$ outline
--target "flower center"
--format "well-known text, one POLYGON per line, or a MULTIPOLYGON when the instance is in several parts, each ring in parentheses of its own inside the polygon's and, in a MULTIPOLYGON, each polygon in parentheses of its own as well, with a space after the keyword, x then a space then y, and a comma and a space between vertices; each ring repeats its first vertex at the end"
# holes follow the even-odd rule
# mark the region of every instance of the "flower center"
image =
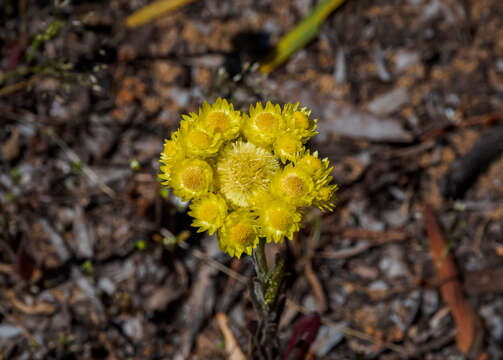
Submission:
POLYGON ((285 231, 288 229, 289 221, 289 220, 287 216, 283 210, 279 209, 276 209, 269 211, 268 215, 269 222, 272 227, 277 230, 281 231, 285 231))
POLYGON ((229 234, 231 241, 238 244, 245 245, 249 244, 254 234, 251 225, 239 223, 235 225, 230 229, 229 234))
POLYGON ((318 193, 318 197, 323 201, 329 201, 332 195, 332 190, 328 187, 324 187, 320 189, 318 193))
POLYGON ((278 143, 277 144, 279 149, 286 153, 291 154, 295 153, 297 149, 298 145, 298 141, 294 138, 290 137, 280 137, 277 139, 278 143))
POLYGON ((309 126, 309 121, 307 116, 301 112, 299 111, 295 111, 293 115, 295 122, 295 126, 298 128, 303 129, 307 129, 309 126))
POLYGON ((309 171, 310 171, 314 172, 322 168, 322 163, 320 159, 316 157, 311 155, 308 155, 304 157, 299 161, 298 165, 303 166, 309 171))
POLYGON ((217 165, 217 174, 220 185, 221 192, 225 198, 235 205, 240 206, 250 206, 257 193, 261 191, 267 191, 273 175, 276 171, 278 167, 278 163, 271 153, 250 143, 239 142, 226 149, 218 160, 217 165))
POLYGON ((199 148, 203 148, 209 146, 210 142, 209 136, 207 134, 200 130, 194 129, 196 130, 191 131, 188 136, 189 143, 199 148))
POLYGON ((200 219, 206 222, 211 222, 216 218, 218 211, 216 204, 214 204, 214 203, 209 201, 202 204, 200 209, 199 214, 200 219))
POLYGON ((208 115, 206 120, 209 125, 217 132, 225 131, 229 126, 230 121, 228 115, 226 114, 227 113, 215 111, 217 112, 213 112, 208 115))
POLYGON ((203 172, 201 168, 196 166, 190 166, 184 170, 182 176, 182 180, 183 186, 190 190, 195 191, 200 188, 203 183, 203 172))
POLYGON ((272 131, 276 130, 278 122, 278 120, 273 114, 269 113, 262 113, 257 116, 255 121, 256 125, 260 130, 265 131, 272 131))
POLYGON ((292 197, 296 197, 300 196, 303 192, 304 188, 304 183, 302 179, 294 175, 293 176, 289 176, 284 179, 283 184, 283 188, 286 194, 292 197))

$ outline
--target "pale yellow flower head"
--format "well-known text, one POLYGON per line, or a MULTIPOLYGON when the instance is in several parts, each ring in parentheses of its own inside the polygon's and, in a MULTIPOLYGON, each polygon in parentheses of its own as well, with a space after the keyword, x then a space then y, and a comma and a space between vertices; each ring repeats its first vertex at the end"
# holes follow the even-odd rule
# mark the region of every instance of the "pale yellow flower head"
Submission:
POLYGON ((256 195, 262 191, 267 191, 273 176, 276 172, 279 166, 278 162, 270 151, 259 147, 249 142, 238 141, 225 148, 218 158, 216 167, 217 179, 222 195, 234 206, 247 207, 252 206, 256 195))
POLYGON ((293 234, 299 230, 302 217, 300 210, 295 206, 280 199, 271 197, 273 196, 264 193, 258 202, 257 209, 258 221, 260 228, 260 235, 270 241, 278 243, 282 242, 285 237, 291 240, 293 238, 293 234))
POLYGON ((299 206, 310 206, 315 196, 314 189, 314 182, 312 176, 302 168, 293 166, 292 164, 288 164, 280 171, 276 173, 271 186, 272 193, 276 196, 289 203, 299 206))
POLYGON ((162 181, 162 185, 169 185, 171 178, 172 171, 174 167, 177 162, 183 160, 185 157, 185 153, 182 145, 179 140, 178 132, 172 133, 171 140, 165 140, 164 149, 160 156, 161 167, 160 165, 161 174, 159 174, 159 177, 162 181))
POLYGON ((335 184, 332 184, 323 186, 317 188, 316 195, 312 204, 317 207, 323 211, 331 211, 334 209, 337 198, 336 199, 335 193, 338 189, 338 186, 335 184))
POLYGON ((278 136, 273 145, 274 153, 284 164, 295 159, 298 153, 303 151, 304 147, 302 141, 300 137, 296 132, 290 131, 284 131, 278 136))
POLYGON ((301 139, 303 143, 304 143, 315 135, 317 134, 316 127, 317 129, 317 119, 310 119, 311 111, 305 108, 299 108, 299 103, 293 104, 287 104, 283 107, 282 114, 285 119, 287 129, 296 132, 301 139))
POLYGON ((243 252, 251 256, 253 249, 258 245, 258 229, 256 216, 249 208, 240 208, 227 216, 223 225, 218 231, 219 243, 220 248, 232 256, 240 257, 243 252))
POLYGON ((228 206, 222 196, 210 193, 206 196, 193 201, 190 207, 188 214, 192 216, 194 219, 191 226, 197 227, 199 232, 207 231, 211 235, 219 228, 222 226, 227 214, 228 206))
POLYGON ((233 105, 228 103, 227 100, 219 98, 215 103, 211 105, 206 102, 203 105, 199 110, 199 118, 202 124, 210 133, 217 134, 221 134, 225 140, 230 140, 234 139, 239 135, 242 119, 241 113, 239 111, 235 111, 233 105))
POLYGON ((264 108, 262 103, 257 103, 255 107, 250 106, 249 115, 245 115, 243 126, 243 133, 247 139, 249 141, 259 146, 266 147, 270 147, 281 131, 285 129, 285 120, 281 113, 281 107, 278 105, 274 105, 270 102, 268 102, 264 108))
POLYGON ((163 184, 173 189, 174 194, 184 201, 191 201, 189 215, 194 218, 192 225, 200 232, 217 233, 220 249, 232 256, 240 257, 244 253, 250 255, 261 238, 278 243, 293 238, 293 234, 299 230, 305 208, 315 205, 323 210, 331 210, 335 207, 337 185, 332 183, 331 168, 328 159, 320 159, 317 152, 312 153, 305 148, 305 143, 316 134, 316 120, 311 119, 309 110, 287 103, 283 108, 268 101, 264 107, 261 102, 251 107, 248 115, 235 110, 232 104, 220 98, 214 104, 204 103, 197 113, 182 115, 180 126, 165 143, 160 159, 160 179, 163 184))
POLYGON ((173 178, 171 182, 175 195, 179 197, 184 201, 188 201, 188 200, 206 195, 214 186, 214 180, 213 169, 206 161, 198 159, 186 159, 176 164, 173 170, 173 178))

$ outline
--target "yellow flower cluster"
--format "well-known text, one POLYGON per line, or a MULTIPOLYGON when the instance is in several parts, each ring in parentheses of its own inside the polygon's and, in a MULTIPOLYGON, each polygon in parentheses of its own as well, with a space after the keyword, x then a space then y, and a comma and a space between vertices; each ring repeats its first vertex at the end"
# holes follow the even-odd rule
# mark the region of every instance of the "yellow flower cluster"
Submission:
POLYGON ((248 115, 235 110, 233 105, 220 98, 212 105, 205 102, 199 112, 182 116, 180 126, 165 143, 160 159, 161 164, 159 176, 163 184, 173 189, 175 195, 185 201, 191 201, 189 214, 195 219, 192 224, 199 232, 206 231, 211 235, 217 231, 220 248, 232 256, 240 257, 243 252, 251 255, 261 236, 269 241, 282 242, 284 238, 292 239, 293 233, 299 230, 303 209, 314 204, 323 211, 334 209, 336 185, 332 183, 331 168, 328 159, 320 159, 317 152, 312 153, 303 146, 316 132, 316 120, 310 119, 310 111, 295 104, 286 104, 282 108, 269 102, 264 106, 260 103, 250 107, 248 115))

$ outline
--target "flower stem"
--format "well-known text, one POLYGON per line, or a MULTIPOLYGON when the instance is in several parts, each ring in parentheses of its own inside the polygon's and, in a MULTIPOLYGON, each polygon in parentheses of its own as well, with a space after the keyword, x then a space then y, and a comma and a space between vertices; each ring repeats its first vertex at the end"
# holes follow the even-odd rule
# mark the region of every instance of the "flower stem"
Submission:
POLYGON ((254 358, 259 359, 270 359, 274 358, 273 354, 276 354, 278 349, 277 328, 280 313, 278 299, 281 292, 283 282, 285 263, 284 259, 278 254, 273 268, 269 270, 265 253, 265 239, 260 239, 259 243, 253 254, 253 261, 257 276, 252 289, 252 296, 258 315, 259 322, 254 339, 254 358))

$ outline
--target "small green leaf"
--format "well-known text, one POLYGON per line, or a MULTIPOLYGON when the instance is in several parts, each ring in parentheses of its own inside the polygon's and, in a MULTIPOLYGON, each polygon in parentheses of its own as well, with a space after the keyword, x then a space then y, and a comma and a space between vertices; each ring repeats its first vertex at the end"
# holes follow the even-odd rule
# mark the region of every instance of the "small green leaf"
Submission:
POLYGON ((6 195, 6 201, 9 202, 15 202, 16 198, 17 198, 15 194, 12 192, 8 192, 6 195))
POLYGON ((91 275, 91 274, 93 271, 93 265, 91 261, 90 260, 86 260, 82 265, 82 269, 87 275, 91 275))
POLYGON ((141 168, 141 166, 138 160, 136 159, 132 159, 130 163, 130 167, 132 170, 139 171, 141 168))
POLYGON ((43 32, 36 35, 29 48, 27 52, 26 58, 26 62, 29 63, 32 61, 36 53, 42 44, 50 40, 58 34, 61 29, 65 26, 65 23, 59 20, 54 20, 47 26, 43 32))
POLYGON ((72 162, 71 166, 72 172, 76 175, 80 175, 83 171, 83 164, 81 161, 77 160, 77 161, 72 162))
POLYGON ((143 239, 137 241, 136 246, 138 250, 143 251, 146 249, 146 243, 143 239))
POLYGON ((21 174, 19 169, 17 168, 15 168, 10 171, 10 175, 14 183, 17 184, 20 182, 21 178, 21 174))

